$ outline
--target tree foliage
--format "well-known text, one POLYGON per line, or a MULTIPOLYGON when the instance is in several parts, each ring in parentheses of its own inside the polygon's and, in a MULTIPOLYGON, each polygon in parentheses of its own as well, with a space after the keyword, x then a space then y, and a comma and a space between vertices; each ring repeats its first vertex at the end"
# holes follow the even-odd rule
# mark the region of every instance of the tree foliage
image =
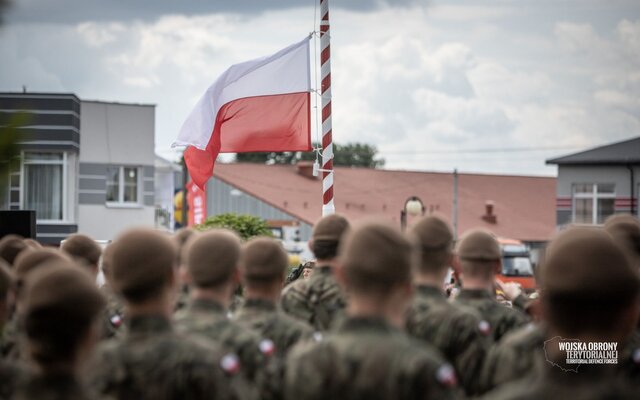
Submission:
MULTIPOLYGON (((373 145, 361 143, 349 143, 342 145, 334 143, 334 166, 347 166, 371 168, 376 168, 384 166, 385 160, 379 157, 377 148, 373 145)), ((236 162, 264 163, 265 164, 294 164, 298 161, 305 160, 310 161, 315 160, 316 156, 314 152, 260 152, 258 153, 238 153, 236 156, 236 162)), ((321 147, 317 142, 314 147, 321 147)))
POLYGON ((20 128, 27 125, 30 119, 28 114, 24 113, 15 113, 8 117, 4 116, 0 116, 0 196, 6 196, 6 191, 8 187, 7 181, 10 171, 16 169, 20 164, 20 145, 18 144, 21 137, 20 128))
POLYGON ((271 237, 272 233, 264 219, 255 216, 244 214, 226 213, 210 217, 202 224, 195 226, 196 229, 200 231, 204 231, 217 228, 224 228, 232 230, 238 233, 244 241, 256 236, 267 236, 271 237))

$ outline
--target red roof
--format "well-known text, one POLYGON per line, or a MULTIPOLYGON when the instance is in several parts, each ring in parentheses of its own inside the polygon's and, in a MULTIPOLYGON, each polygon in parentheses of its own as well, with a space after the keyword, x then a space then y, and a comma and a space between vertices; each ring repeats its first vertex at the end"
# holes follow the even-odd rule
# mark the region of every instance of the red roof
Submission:
MULTIPOLYGON (((539 241, 548 240, 555 230, 556 178, 541 177, 470 174, 460 173, 459 177, 458 222, 458 233, 477 227, 485 227, 500 236, 528 241, 539 241), (490 223, 482 219, 487 201, 493 201, 497 223, 490 223)), ((367 217, 381 217, 399 223, 401 210, 408 197, 417 196, 422 200, 428 211, 431 206, 450 221, 452 213, 453 173, 441 173, 385 170, 360 168, 336 167, 334 175, 335 210, 353 221, 367 217)), ((321 217, 321 181, 300 175, 294 165, 269 165, 246 163, 219 164, 215 167, 215 177, 309 224, 315 223, 321 217)))

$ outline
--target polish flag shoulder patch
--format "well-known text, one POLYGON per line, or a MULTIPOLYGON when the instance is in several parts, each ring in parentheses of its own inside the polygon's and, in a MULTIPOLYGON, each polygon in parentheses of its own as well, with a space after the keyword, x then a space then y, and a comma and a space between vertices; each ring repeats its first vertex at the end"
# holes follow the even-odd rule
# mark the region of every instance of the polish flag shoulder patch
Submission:
POLYGON ((263 339, 259 344, 259 348, 262 354, 269 356, 273 355, 275 351, 275 344, 269 339, 263 339))
POLYGON ((439 383, 446 387, 453 387, 457 385, 457 378, 454 368, 449 364, 444 364, 438 368, 436 374, 436 378, 439 383))
POLYGON ((110 317, 110 323, 116 328, 120 327, 122 323, 122 317, 119 315, 118 314, 114 314, 114 315, 110 317))
POLYGON ((491 334, 491 326, 489 322, 485 320, 481 320, 478 325, 478 329, 481 334, 485 336, 487 336, 491 334))
POLYGON ((223 370, 230 375, 236 374, 240 369, 240 363, 238 357, 234 354, 227 354, 220 360, 220 365, 223 370))

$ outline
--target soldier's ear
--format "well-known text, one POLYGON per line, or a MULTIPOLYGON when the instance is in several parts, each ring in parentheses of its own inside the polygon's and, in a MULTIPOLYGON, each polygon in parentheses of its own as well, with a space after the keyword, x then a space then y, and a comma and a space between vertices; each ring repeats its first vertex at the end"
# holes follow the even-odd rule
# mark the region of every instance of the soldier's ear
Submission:
POLYGON ((497 274, 501 274, 502 270, 502 264, 501 260, 497 260, 499 261, 495 261, 494 268, 494 273, 497 274))

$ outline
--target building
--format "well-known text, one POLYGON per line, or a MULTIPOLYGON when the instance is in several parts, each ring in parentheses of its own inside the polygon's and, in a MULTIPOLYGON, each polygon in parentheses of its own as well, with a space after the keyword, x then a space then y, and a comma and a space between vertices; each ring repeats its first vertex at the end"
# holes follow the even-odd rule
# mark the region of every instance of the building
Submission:
POLYGON ((556 222, 559 227, 572 223, 579 224, 602 224, 607 217, 615 213, 628 213, 639 215, 637 198, 640 191, 640 136, 631 139, 548 160, 546 164, 554 164, 558 166, 556 222))
POLYGON ((113 103, 81 100, 75 94, 47 93, 0 93, 0 111, 6 118, 21 112, 28 113, 28 122, 22 129, 23 134, 20 140, 22 155, 20 165, 10 173, 10 187, 4 203, 5 209, 31 209, 36 211, 38 241, 49 244, 57 244, 71 233, 82 232, 97 239, 110 240, 125 227, 133 225, 154 226, 155 206, 154 170, 155 156, 155 109, 155 105, 113 103))
MULTIPOLYGON (((207 184, 207 207, 209 216, 229 212, 244 213, 261 216, 274 227, 296 227, 301 241, 310 239, 312 226, 321 216, 322 186, 319 178, 313 177, 311 165, 302 163, 296 165, 269 165, 245 163, 217 164, 214 176, 207 184)), ((483 227, 491 230, 500 236, 522 240, 535 247, 549 239, 555 231, 554 211, 556 178, 473 174, 458 174, 458 234, 475 227, 483 227)), ((451 221, 453 210, 454 186, 454 175, 450 173, 400 171, 360 168, 336 167, 334 180, 336 210, 354 222, 369 217, 380 217, 400 226, 400 213, 409 197, 416 196, 421 199, 427 212, 438 212, 451 221)), ((410 218, 409 225, 414 221, 410 218)))

